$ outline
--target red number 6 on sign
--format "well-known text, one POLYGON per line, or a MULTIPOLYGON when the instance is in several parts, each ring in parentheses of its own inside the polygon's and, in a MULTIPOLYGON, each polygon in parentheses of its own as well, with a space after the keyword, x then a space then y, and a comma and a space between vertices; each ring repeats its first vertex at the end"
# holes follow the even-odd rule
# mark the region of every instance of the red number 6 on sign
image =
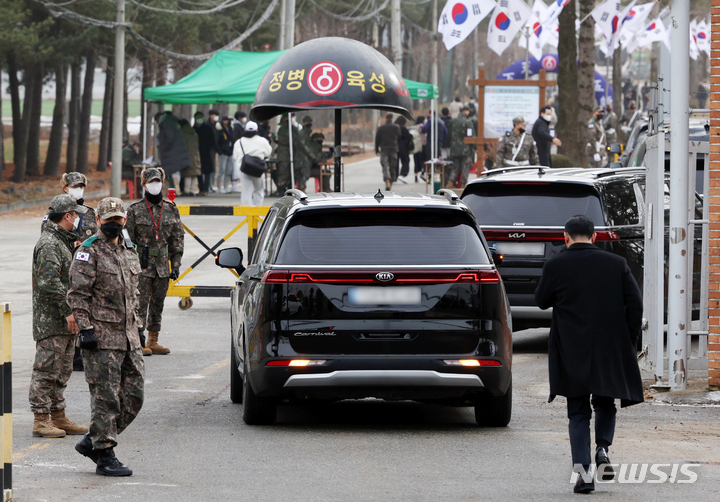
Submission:
POLYGON ((341 87, 343 80, 343 76, 339 67, 333 63, 325 61, 316 64, 309 71, 307 80, 309 88, 316 94, 322 96, 327 96, 336 93, 341 87))

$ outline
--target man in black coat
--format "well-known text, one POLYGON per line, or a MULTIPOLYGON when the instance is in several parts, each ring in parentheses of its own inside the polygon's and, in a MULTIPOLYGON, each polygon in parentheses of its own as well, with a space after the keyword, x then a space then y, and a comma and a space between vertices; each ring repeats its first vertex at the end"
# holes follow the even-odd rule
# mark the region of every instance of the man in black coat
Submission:
POLYGON ((591 399, 595 414, 596 464, 604 480, 612 479, 614 475, 606 451, 613 441, 616 411, 614 399, 620 399, 623 407, 643 402, 643 388, 636 355, 636 341, 640 335, 643 309, 641 293, 625 259, 594 247, 595 235, 593 222, 584 215, 571 217, 565 224, 565 240, 568 249, 546 263, 535 296, 538 306, 542 309, 553 308, 548 357, 551 402, 556 395, 566 396, 567 400, 570 439, 574 473, 581 473, 573 490, 577 493, 586 493, 595 489, 590 469, 591 460, 590 439, 591 399))
POLYGON ((200 191, 200 195, 206 195, 212 189, 211 182, 211 174, 215 172, 215 155, 218 151, 215 132, 212 126, 205 122, 203 112, 199 111, 194 114, 195 122, 193 126, 197 134, 201 165, 201 176, 199 181, 200 191))
POLYGON ((539 159, 542 166, 551 167, 551 145, 561 146, 562 142, 551 133, 549 125, 552 119, 552 111, 550 106, 544 106, 540 111, 540 115, 533 125, 532 135, 537 147, 539 159))
POLYGON ((182 131, 177 118, 169 111, 156 114, 155 119, 158 126, 158 130, 157 139, 159 148, 156 156, 167 175, 171 175, 184 169, 191 165, 190 159, 182 131))

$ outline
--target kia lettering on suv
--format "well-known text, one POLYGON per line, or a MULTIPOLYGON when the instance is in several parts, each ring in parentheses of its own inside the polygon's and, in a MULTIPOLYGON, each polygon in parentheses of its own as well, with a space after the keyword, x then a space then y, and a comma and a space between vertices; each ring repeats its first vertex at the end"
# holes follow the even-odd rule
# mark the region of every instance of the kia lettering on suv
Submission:
POLYGON ((231 401, 244 404, 243 417, 247 424, 274 423, 278 404, 318 400, 360 399, 369 397, 475 407, 476 420, 480 425, 505 426, 510 421, 512 392, 511 377, 512 349, 509 303, 489 250, 470 210, 449 190, 438 196, 388 193, 366 194, 344 193, 308 196, 294 189, 272 206, 258 235, 257 245, 245 269, 241 263, 242 255, 237 247, 219 251, 216 264, 243 272, 232 294, 231 379, 231 401))

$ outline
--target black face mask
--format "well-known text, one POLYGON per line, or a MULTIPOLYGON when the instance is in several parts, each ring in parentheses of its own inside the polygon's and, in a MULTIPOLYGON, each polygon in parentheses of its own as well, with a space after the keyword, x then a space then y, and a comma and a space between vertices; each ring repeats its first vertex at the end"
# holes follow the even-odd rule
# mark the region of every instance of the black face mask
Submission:
POLYGON ((519 133, 521 134, 525 134, 526 130, 525 128, 519 128, 519 133))
POLYGON ((599 120, 602 120, 604 118, 604 114, 603 113, 599 113, 597 116, 598 121, 599 120))
POLYGON ((100 228, 103 234, 109 239, 114 239, 120 236, 123 226, 122 224, 112 221, 100 225, 100 228))

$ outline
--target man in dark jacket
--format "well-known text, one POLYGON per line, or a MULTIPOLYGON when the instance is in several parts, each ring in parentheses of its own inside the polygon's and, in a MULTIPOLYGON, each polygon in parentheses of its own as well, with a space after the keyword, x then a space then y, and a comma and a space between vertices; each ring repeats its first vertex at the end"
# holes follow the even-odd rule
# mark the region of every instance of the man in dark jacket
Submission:
POLYGON ((193 126, 197 134, 201 168, 200 191, 200 195, 206 195, 210 189, 211 173, 215 173, 215 154, 218 150, 215 133, 212 127, 204 121, 204 114, 199 111, 194 114, 195 122, 193 126))
POLYGON ((544 166, 551 167, 551 145, 561 146, 562 142, 551 133, 550 128, 550 124, 552 117, 551 106, 544 106, 540 111, 540 116, 535 122, 532 131, 532 135, 537 147, 540 165, 544 166))
POLYGON ((401 135, 400 127, 392 122, 393 114, 387 114, 385 123, 377 129, 375 141, 375 152, 380 156, 383 178, 388 191, 392 188, 392 184, 397 176, 397 168, 398 140, 401 135))
POLYGON ((166 174, 171 175, 184 169, 190 165, 190 158, 185 143, 182 131, 177 118, 170 111, 156 114, 155 119, 158 125, 159 132, 158 133, 158 160, 166 174))
POLYGON ((596 465, 605 481, 615 477, 606 451, 613 441, 616 411, 614 399, 620 399, 623 407, 643 402, 643 389, 635 348, 641 329, 643 307, 641 293, 624 258, 602 251, 593 245, 596 236, 593 222, 584 215, 571 217, 565 224, 566 251, 546 262, 535 296, 538 306, 542 309, 553 307, 548 356, 550 389, 550 402, 557 395, 565 396, 567 400, 570 439, 573 465, 573 476, 578 476, 574 491, 580 494, 594 490, 593 477, 589 468, 591 463, 590 436, 591 402, 595 412, 596 465))

